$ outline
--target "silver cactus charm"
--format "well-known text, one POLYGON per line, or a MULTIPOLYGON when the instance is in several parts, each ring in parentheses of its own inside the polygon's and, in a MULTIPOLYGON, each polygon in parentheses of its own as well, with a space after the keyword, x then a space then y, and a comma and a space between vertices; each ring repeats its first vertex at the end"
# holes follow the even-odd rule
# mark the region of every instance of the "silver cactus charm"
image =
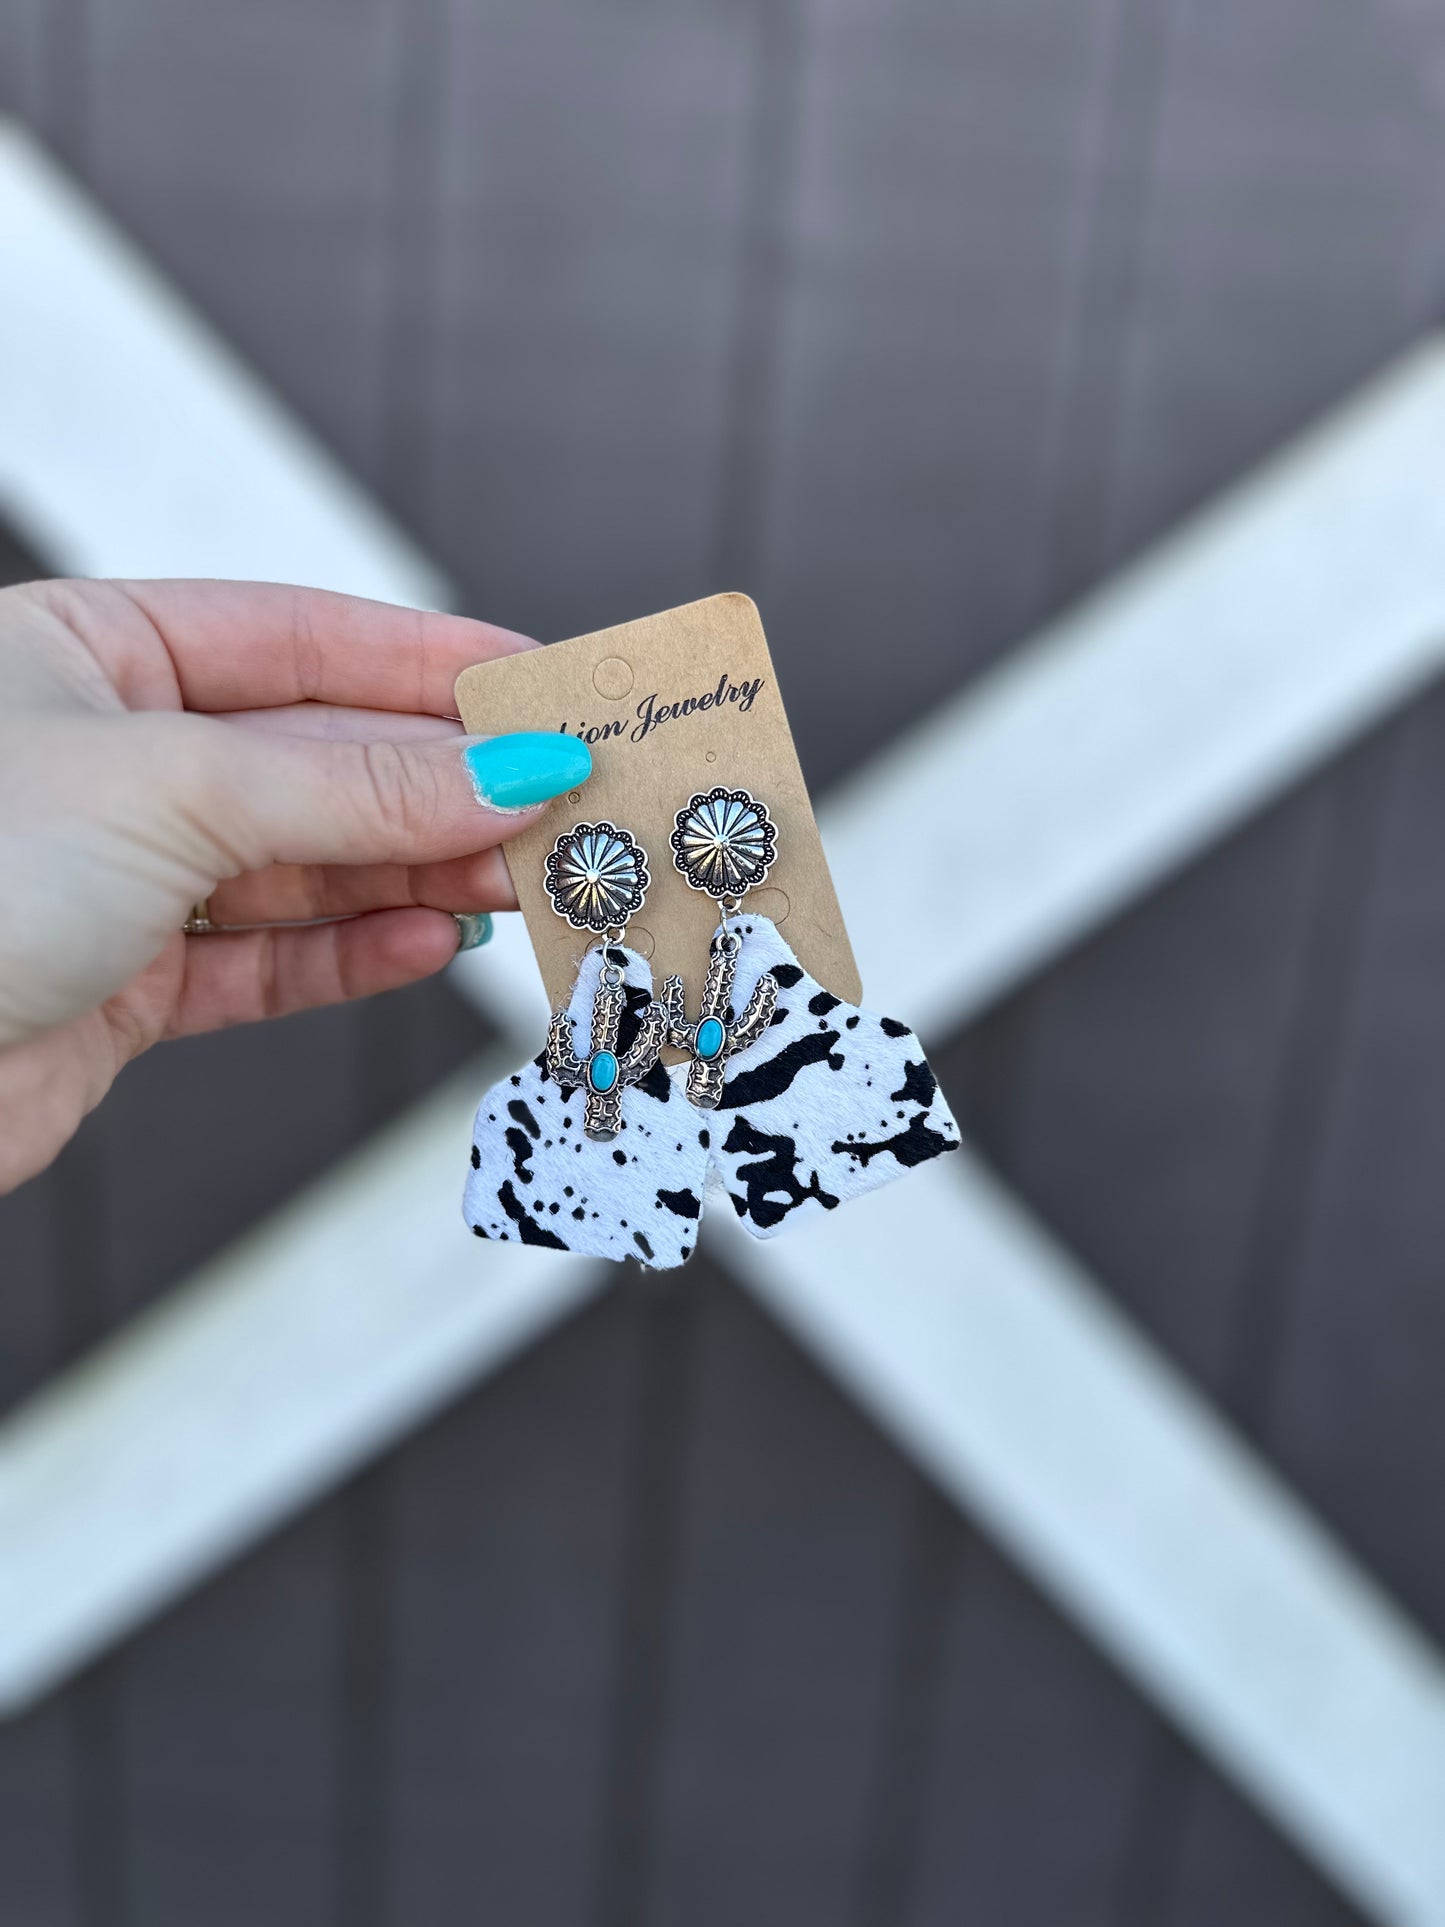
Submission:
POLYGON ((683 981, 677 974, 665 980, 661 1000, 668 1016, 668 1041, 691 1056, 685 1089, 691 1104, 704 1109, 718 1108, 723 1092, 727 1059, 759 1039, 773 1019, 778 991, 776 980, 765 974, 758 982, 741 1018, 730 1022, 733 984, 741 940, 725 921, 738 910, 741 895, 764 882, 776 857, 776 830, 767 807, 745 789, 716 788, 694 794, 677 814, 671 840, 675 865, 690 887, 719 901, 724 920, 714 938, 697 1021, 687 1022, 683 981))
POLYGON ((621 1098, 624 1089, 641 1081, 656 1063, 666 1035, 666 1017, 658 1002, 652 1000, 642 1017, 639 1032, 626 1052, 617 1053, 619 1027, 626 1000, 621 970, 606 960, 594 995, 589 1053, 585 1059, 578 1057, 569 1009, 563 1007, 552 1014, 544 1057, 549 1073, 561 1088, 585 1091, 584 1130, 588 1138, 603 1143, 616 1137, 622 1127, 621 1098))
POLYGON ((778 982, 768 973, 760 978, 740 1019, 728 1022, 740 938, 724 930, 715 941, 703 987, 698 1020, 693 1024, 686 1020, 684 982, 679 974, 666 978, 660 998, 668 1020, 668 1041, 690 1054, 686 1091, 690 1103, 701 1109, 716 1109, 723 1093, 726 1063, 733 1054, 757 1041, 770 1026, 777 1002, 778 982))

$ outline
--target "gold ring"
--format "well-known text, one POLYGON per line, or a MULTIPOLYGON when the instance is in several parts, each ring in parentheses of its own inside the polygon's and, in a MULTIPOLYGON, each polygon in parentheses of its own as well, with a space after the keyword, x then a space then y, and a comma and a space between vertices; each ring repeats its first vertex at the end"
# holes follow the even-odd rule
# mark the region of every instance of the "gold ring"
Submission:
POLYGON ((193 906, 191 913, 181 927, 184 935, 191 936, 198 936, 216 933, 221 927, 212 921, 210 915, 210 900, 208 898, 193 906))

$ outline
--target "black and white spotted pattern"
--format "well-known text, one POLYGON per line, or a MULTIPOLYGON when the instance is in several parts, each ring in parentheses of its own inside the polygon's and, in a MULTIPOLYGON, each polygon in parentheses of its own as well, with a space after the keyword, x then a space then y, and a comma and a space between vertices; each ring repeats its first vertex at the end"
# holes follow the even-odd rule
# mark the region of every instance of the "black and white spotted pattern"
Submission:
MULTIPOLYGON (((463 1212, 476 1236, 619 1260, 629 1256, 658 1269, 682 1264, 696 1245, 713 1126, 711 1117, 694 1110, 660 1063, 621 1096, 623 1129, 612 1143, 595 1143, 583 1133, 583 1092, 560 1089, 540 1056, 488 1090, 477 1113, 463 1212)), ((628 1003, 618 1037, 619 1053, 628 1048, 654 992, 649 967, 636 952, 613 950, 614 960, 624 961, 628 1003)), ((592 999, 602 961, 596 947, 584 957, 570 1006, 579 1053, 585 1056, 589 1040, 592 999)))
POLYGON ((892 1180, 959 1145, 960 1134, 916 1037, 905 1025, 844 1003, 806 974, 770 920, 744 913, 729 924, 743 939, 733 989, 734 1007, 743 1008, 764 971, 772 973, 780 993, 771 1029, 730 1061, 719 1108, 713 1114, 712 1164, 746 1229, 762 1239, 892 1180))

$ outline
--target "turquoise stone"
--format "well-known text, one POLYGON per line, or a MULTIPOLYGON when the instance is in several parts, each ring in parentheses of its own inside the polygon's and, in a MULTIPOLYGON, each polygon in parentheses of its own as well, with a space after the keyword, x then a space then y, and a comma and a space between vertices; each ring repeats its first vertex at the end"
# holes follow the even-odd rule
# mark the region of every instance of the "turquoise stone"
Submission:
POLYGON ((696 1055, 707 1062, 716 1058, 722 1050, 725 1042, 725 1030, 721 1021, 715 1018, 708 1018, 699 1024, 695 1042, 696 1055))
POLYGON ((590 1088, 595 1092, 604 1093, 612 1089, 618 1078, 618 1062, 614 1053, 606 1050, 598 1050, 592 1054, 588 1064, 587 1075, 590 1088))

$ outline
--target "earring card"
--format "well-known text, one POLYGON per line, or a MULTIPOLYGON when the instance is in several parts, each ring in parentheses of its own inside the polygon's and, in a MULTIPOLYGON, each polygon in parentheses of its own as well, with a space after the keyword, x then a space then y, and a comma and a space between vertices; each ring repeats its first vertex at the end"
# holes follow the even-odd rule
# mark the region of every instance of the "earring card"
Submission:
POLYGON ((557 837, 578 823, 606 820, 629 831, 647 853, 651 877, 647 898, 624 941, 649 960, 656 985, 673 972, 683 976, 689 1010, 696 1010, 719 905, 690 886, 675 867, 671 839, 676 815, 695 793, 719 786, 746 789, 767 807, 777 828, 777 856, 763 886, 747 894, 744 905, 774 922, 807 971, 842 1000, 860 1002, 860 982, 756 606, 742 594, 723 594, 607 630, 472 666, 456 682, 457 708, 470 735, 493 736, 516 731, 563 731, 583 738, 593 750, 593 775, 585 786, 553 801, 535 825, 502 846, 553 1008, 567 1004, 580 959, 598 937, 573 928, 555 913, 544 888, 544 862, 557 837))

